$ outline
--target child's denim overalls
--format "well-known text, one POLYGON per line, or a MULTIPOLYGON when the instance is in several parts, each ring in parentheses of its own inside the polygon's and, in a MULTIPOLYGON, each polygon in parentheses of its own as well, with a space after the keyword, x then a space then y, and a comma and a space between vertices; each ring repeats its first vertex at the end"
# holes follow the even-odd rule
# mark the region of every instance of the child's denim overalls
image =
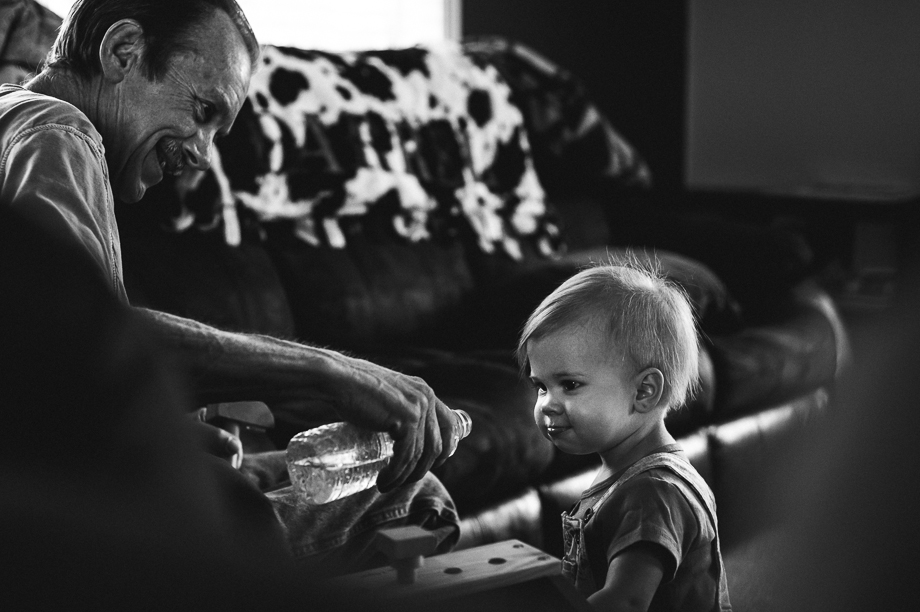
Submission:
MULTIPOLYGON (((686 482, 704 503, 709 517, 716 529, 715 551, 721 556, 719 549, 718 531, 714 500, 701 477, 691 469, 688 463, 669 452, 659 452, 642 458, 624 472, 585 513, 582 519, 571 517, 567 511, 562 513, 564 556, 562 562, 562 573, 575 584, 578 590, 586 597, 592 594, 602 586, 597 584, 590 566, 584 537, 585 527, 601 506, 618 487, 639 473, 655 468, 668 468, 686 482)), ((721 591, 726 593, 724 567, 720 577, 721 591)))

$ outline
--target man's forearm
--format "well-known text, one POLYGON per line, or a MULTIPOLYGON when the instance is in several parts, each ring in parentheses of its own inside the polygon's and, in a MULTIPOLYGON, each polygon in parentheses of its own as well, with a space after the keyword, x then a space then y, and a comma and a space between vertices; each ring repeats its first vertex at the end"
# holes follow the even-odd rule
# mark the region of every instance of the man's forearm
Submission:
POLYGON ((148 322, 156 338, 167 348, 174 351, 187 365, 195 387, 196 399, 201 402, 251 400, 274 401, 297 398, 333 402, 335 380, 339 379, 346 364, 350 359, 336 352, 265 336, 223 331, 196 321, 152 310, 137 308, 142 317, 148 322))
POLYGON ((343 420, 374 430, 387 432, 394 438, 394 456, 378 477, 378 486, 386 491, 404 482, 418 480, 433 466, 442 463, 452 451, 452 444, 442 444, 442 439, 453 440, 456 423, 449 409, 422 379, 396 372, 364 360, 353 358, 337 352, 270 337, 223 331, 192 320, 146 309, 137 309, 159 341, 186 361, 194 383, 194 392, 199 402, 258 400, 270 402, 292 399, 305 400, 303 410, 315 405, 318 414, 327 416, 330 408, 343 420))

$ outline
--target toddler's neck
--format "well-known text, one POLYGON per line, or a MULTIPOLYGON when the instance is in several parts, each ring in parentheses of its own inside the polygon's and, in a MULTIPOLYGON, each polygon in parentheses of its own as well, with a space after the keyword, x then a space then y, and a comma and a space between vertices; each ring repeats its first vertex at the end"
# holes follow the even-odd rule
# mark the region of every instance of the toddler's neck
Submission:
POLYGON ((639 432, 635 439, 630 439, 614 448, 604 452, 599 453, 603 464, 593 484, 596 484, 627 468, 640 459, 650 454, 662 446, 675 443, 674 439, 665 427, 663 419, 656 419, 647 430, 639 432))

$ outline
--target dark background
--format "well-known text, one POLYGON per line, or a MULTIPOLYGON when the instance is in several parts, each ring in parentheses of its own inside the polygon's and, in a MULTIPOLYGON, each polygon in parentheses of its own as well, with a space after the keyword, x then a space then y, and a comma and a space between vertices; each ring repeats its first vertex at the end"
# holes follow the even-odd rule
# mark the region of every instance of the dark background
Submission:
POLYGON ((464 37, 497 35, 519 41, 579 77, 612 124, 649 161, 657 197, 679 207, 709 209, 731 219, 800 230, 812 244, 828 285, 843 302, 871 310, 888 302, 895 280, 915 247, 920 205, 920 20, 920 3, 904 0, 670 0, 463 0, 462 28, 464 37))
POLYGON ((645 156, 653 170, 656 187, 664 189, 680 189, 683 175, 686 64, 687 8, 685 3, 641 0, 609 1, 592 0, 569 2, 558 0, 464 0, 462 20, 464 37, 498 35, 521 42, 580 78, 600 107, 611 119, 615 128, 645 156))

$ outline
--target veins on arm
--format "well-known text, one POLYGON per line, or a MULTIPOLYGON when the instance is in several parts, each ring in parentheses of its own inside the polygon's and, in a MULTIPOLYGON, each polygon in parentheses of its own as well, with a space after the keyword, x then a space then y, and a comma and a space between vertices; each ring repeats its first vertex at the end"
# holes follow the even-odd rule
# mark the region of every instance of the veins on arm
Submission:
POLYGON ((330 386, 347 358, 328 350, 266 336, 225 331, 190 319, 143 308, 136 308, 162 345, 178 354, 188 366, 195 385, 199 401, 233 401, 248 397, 265 401, 310 397, 320 401, 330 401, 330 386))

